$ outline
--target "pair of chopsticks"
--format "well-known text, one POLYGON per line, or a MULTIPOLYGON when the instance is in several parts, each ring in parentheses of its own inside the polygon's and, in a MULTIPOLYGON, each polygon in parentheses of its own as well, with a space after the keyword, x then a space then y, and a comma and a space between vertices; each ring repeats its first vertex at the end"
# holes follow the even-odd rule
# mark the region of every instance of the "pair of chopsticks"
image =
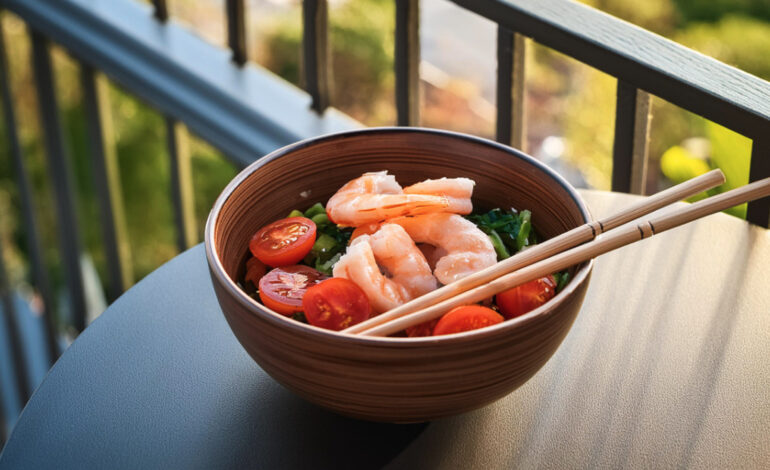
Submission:
POLYGON ((396 308, 341 331, 343 333, 376 336, 385 336, 439 317, 454 307, 476 303, 513 287, 567 268, 626 245, 734 206, 770 195, 770 177, 665 213, 650 219, 615 230, 598 239, 598 235, 680 200, 722 184, 726 180, 721 170, 714 170, 651 196, 611 216, 585 224, 532 247, 494 265, 408 302, 396 308))

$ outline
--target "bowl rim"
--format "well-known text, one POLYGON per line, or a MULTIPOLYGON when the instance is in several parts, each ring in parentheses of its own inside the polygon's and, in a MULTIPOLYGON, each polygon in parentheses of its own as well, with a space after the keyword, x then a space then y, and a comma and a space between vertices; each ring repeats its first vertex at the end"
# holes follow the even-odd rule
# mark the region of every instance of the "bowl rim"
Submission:
POLYGON ((237 301, 249 311, 276 326, 293 330, 299 333, 363 345, 392 345, 400 348, 425 346, 426 344, 447 343, 453 344, 484 339, 489 336, 496 336, 548 314, 565 301, 581 285, 586 281, 593 268, 594 257, 583 264, 563 290, 543 305, 521 316, 490 326, 476 330, 439 336, 413 337, 388 337, 357 335, 330 330, 299 322, 269 309, 246 294, 227 274, 215 249, 214 237, 215 227, 222 209, 237 187, 254 172, 270 162, 287 154, 321 142, 344 139, 364 135, 387 134, 423 134, 460 139, 496 148, 537 167, 548 175, 565 190, 577 205, 586 224, 594 220, 592 214, 575 188, 558 173, 533 157, 511 147, 485 138, 448 130, 419 127, 405 127, 390 126, 358 129, 330 133, 298 141, 275 150, 251 163, 236 175, 221 192, 210 212, 205 226, 204 241, 207 260, 211 272, 237 301))

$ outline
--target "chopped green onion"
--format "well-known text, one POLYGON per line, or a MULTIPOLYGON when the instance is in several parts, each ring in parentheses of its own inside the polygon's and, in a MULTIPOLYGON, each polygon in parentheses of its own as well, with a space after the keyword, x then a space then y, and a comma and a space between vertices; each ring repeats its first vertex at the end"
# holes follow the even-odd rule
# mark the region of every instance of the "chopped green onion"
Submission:
POLYGON ((335 254, 335 255, 325 262, 321 263, 319 258, 316 260, 315 267, 318 271, 328 275, 332 275, 332 269, 334 265, 338 262, 343 253, 339 252, 335 254))
POLYGON ((317 225, 327 224, 331 222, 330 221, 326 213, 325 212, 323 213, 317 214, 311 217, 311 220, 317 225))
POLYGON ((324 207, 321 203, 316 203, 304 212, 304 216, 311 219, 316 215, 324 213, 325 215, 326 211, 324 207))
POLYGON ((337 240, 333 237, 323 233, 319 235, 311 249, 311 254, 321 262, 325 262, 332 257, 338 244, 337 240))

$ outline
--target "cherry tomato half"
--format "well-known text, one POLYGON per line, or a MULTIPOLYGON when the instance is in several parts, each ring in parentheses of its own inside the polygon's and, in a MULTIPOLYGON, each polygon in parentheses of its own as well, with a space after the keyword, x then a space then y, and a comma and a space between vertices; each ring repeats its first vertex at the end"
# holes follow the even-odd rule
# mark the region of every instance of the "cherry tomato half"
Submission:
POLYGON ((330 278, 313 286, 307 290, 302 302, 303 309, 308 322, 312 325, 332 330, 338 331, 368 319, 371 311, 369 301, 363 290, 353 282, 344 278, 330 278))
POLYGON ((295 312, 302 311, 302 300, 308 289, 327 278, 324 274, 307 266, 295 265, 275 268, 262 277, 259 282, 259 293, 260 299, 265 306, 277 312, 288 316, 295 312))
POLYGON ((537 279, 500 293, 496 297, 496 302, 501 314, 507 319, 511 319, 524 314, 540 306, 555 296, 557 284, 554 277, 551 274, 542 278, 537 279))
POLYGON ((246 281, 250 281, 255 287, 259 285, 260 279, 266 274, 267 270, 267 266, 263 263, 257 258, 252 257, 247 261, 246 266, 246 273, 244 277, 246 281))
POLYGON ((490 308, 477 305, 468 305, 454 308, 440 318, 433 331, 433 335, 442 335, 456 333, 473 330, 500 323, 503 321, 503 317, 499 314, 490 308))
POLYGON ((316 225, 312 220, 304 217, 291 217, 276 221, 258 230, 250 240, 249 247, 252 254, 264 263, 272 267, 284 266, 295 264, 304 258, 311 249, 315 241, 316 225))

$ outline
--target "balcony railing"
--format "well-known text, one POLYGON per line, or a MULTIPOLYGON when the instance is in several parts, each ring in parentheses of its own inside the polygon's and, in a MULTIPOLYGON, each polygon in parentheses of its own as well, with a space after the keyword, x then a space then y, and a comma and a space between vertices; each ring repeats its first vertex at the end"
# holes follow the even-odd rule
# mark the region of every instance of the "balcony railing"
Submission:
MULTIPOLYGON (((113 139, 105 127, 105 75, 165 115, 178 249, 183 250, 197 242, 192 202, 192 185, 185 139, 187 127, 220 150, 239 168, 277 147, 308 137, 360 126, 357 122, 331 107, 327 0, 303 0, 303 68, 304 92, 247 62, 244 0, 226 0, 228 51, 217 48, 169 20, 166 0, 154 0, 153 7, 130 0, 0 0, 0 6, 19 16, 29 27, 41 127, 55 196, 60 248, 75 330, 82 331, 86 326, 84 283, 80 264, 81 240, 75 209, 70 163, 63 142, 50 51, 51 41, 60 45, 80 64, 81 82, 109 276, 110 298, 114 299, 133 283, 113 139)), ((569 0, 453 0, 457 4, 497 23, 497 140, 521 148, 524 137, 525 37, 554 49, 617 78, 612 188, 619 191, 640 193, 646 172, 651 93, 752 139, 750 182, 770 176, 770 84, 628 23, 569 0)), ((19 192, 20 208, 33 283, 44 301, 51 362, 58 356, 58 333, 51 322, 52 288, 42 258, 39 221, 34 217, 34 198, 19 141, 7 69, 6 52, 0 33, 0 76, 4 119, 19 192)), ((419 125, 419 0, 394 0, 396 13, 395 48, 397 125, 419 125)), ((30 395, 24 357, 16 339, 12 298, 0 252, 0 286, 17 376, 19 398, 23 401, 30 395)), ((770 224, 770 199, 749 204, 747 220, 766 227, 770 224)))

